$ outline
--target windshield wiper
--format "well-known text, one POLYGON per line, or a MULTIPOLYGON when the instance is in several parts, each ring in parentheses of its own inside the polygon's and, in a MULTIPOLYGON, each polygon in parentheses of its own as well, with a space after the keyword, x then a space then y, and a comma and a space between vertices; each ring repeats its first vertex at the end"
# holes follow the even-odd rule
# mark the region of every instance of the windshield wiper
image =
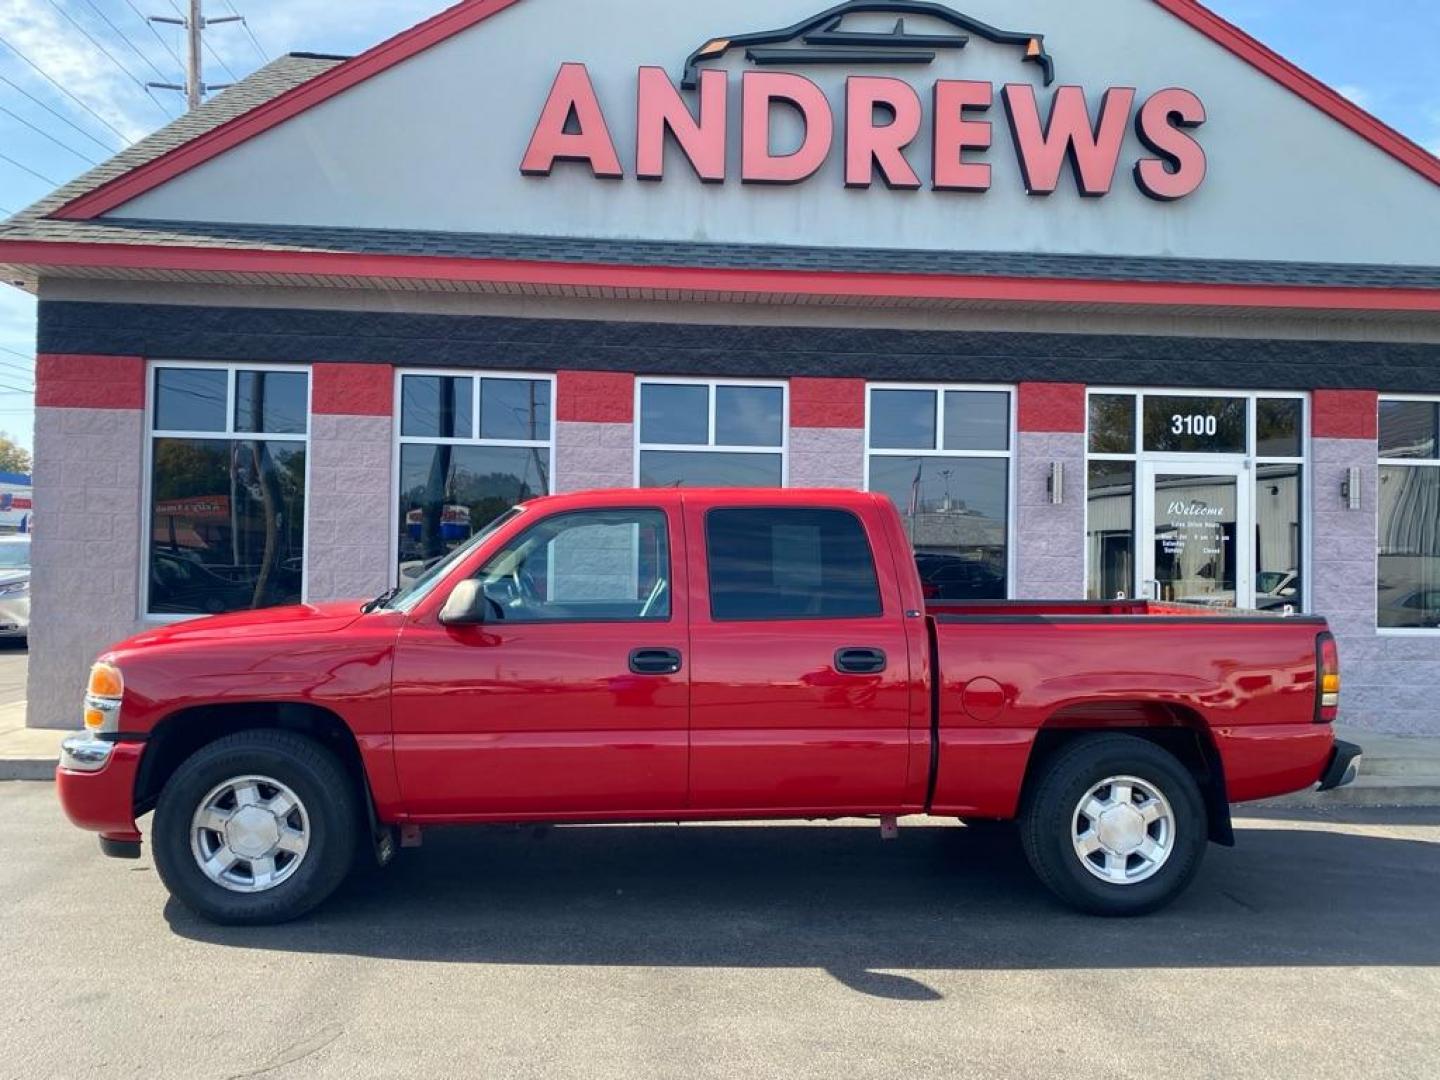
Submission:
POLYGON ((377 610, 385 608, 388 604, 401 590, 400 586, 395 586, 362 605, 361 612, 367 614, 377 610))

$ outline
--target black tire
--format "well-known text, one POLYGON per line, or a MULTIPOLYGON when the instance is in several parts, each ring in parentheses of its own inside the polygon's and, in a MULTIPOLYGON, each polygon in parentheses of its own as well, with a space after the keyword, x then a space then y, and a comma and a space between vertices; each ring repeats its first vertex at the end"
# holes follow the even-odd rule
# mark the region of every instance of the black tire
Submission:
POLYGON ((360 816, 354 783, 333 754, 312 739, 285 731, 263 729, 241 732, 210 743, 185 760, 167 782, 158 800, 152 828, 152 843, 157 871, 171 895, 208 921, 228 925, 272 925, 296 919, 323 903, 344 880, 354 861, 360 816), (227 780, 252 775, 270 777, 288 786, 303 803, 309 824, 309 845, 292 875, 264 892, 234 892, 211 880, 198 864, 191 845, 191 822, 205 795, 227 780))
POLYGON ((1020 817, 1021 842, 1028 860, 1041 882, 1067 904, 1088 913, 1106 916, 1132 916, 1150 913, 1170 903, 1188 887, 1198 870, 1208 843, 1207 817, 1203 797, 1191 772, 1169 752, 1143 739, 1124 735, 1086 736, 1063 748, 1043 766, 1043 771, 1030 790, 1020 817), (1077 807, 1093 786, 1111 777, 1134 777, 1155 789, 1171 805, 1174 832, 1169 854, 1150 878, 1120 885, 1104 880, 1088 870, 1074 843, 1077 807))

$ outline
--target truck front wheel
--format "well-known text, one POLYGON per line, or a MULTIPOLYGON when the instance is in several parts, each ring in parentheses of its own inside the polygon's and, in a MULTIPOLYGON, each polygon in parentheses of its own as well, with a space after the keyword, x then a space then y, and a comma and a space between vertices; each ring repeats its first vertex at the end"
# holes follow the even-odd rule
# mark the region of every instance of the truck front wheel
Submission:
POLYGON ((243 731, 208 744, 182 763, 163 788, 156 809, 151 837, 157 870, 171 894, 202 917, 223 924, 260 925, 284 922, 305 914, 329 897, 344 879, 354 856, 358 815, 354 785, 333 755, 313 740, 282 730, 243 731))
POLYGON ((1200 865, 1208 841, 1205 808, 1198 785, 1188 769, 1167 751, 1142 739, 1121 734, 1083 737, 1055 754, 1033 785, 1021 814, 1021 839, 1027 858, 1042 882, 1066 903, 1090 913, 1113 917, 1149 913, 1171 902, 1189 885, 1200 865))

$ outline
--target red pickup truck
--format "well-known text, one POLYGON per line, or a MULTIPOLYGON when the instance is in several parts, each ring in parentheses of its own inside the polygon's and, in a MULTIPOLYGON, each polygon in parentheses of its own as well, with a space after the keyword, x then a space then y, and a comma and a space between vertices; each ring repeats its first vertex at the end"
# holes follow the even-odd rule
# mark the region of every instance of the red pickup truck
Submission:
POLYGON ((927 603, 901 518, 886 497, 850 491, 623 490, 539 498, 506 513, 416 580, 368 603, 332 603, 226 615, 149 630, 113 647, 93 667, 84 706, 85 733, 66 742, 57 776, 60 799, 75 825, 98 832, 108 855, 138 856, 136 817, 153 809, 154 862, 171 893, 206 918, 229 923, 269 923, 302 915, 332 894, 359 853, 385 860, 429 826, 495 822, 623 822, 876 816, 889 833, 899 815, 1013 821, 1039 879, 1071 905, 1104 915, 1149 912, 1176 896, 1195 875, 1208 841, 1232 844, 1229 803, 1351 781, 1360 749, 1333 738, 1339 682, 1335 644, 1321 618, 1227 613, 1142 602, 927 603))

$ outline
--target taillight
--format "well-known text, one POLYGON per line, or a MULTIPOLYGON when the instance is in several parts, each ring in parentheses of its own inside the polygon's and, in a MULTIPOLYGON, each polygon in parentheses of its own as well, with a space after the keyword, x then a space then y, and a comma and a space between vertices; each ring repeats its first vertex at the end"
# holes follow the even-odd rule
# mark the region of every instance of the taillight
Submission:
POLYGON ((1337 718, 1341 682, 1339 669, 1338 650, 1334 637, 1326 631, 1317 637, 1316 723, 1333 723, 1337 718))

